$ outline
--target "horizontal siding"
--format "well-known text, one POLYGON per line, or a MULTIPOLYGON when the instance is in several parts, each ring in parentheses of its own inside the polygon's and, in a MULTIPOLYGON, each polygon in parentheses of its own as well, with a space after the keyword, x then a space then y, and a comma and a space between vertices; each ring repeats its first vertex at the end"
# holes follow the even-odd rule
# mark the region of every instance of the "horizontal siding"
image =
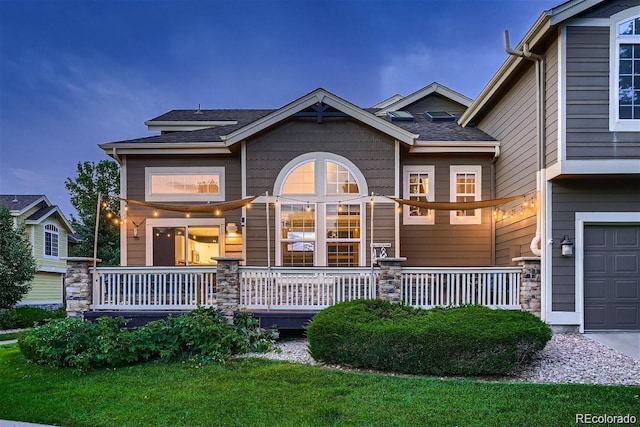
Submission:
POLYGON ((545 99, 546 107, 546 130, 545 134, 546 142, 546 166, 548 167, 558 162, 558 85, 558 41, 556 38, 546 51, 546 95, 545 99))
POLYGON ((277 176, 288 162, 303 154, 311 152, 325 152, 340 155, 351 161, 365 177, 370 192, 381 194, 394 194, 394 142, 387 136, 352 120, 338 119, 324 119, 320 125, 315 120, 290 119, 267 133, 247 142, 246 148, 247 158, 247 193, 252 194, 264 194, 267 190, 271 194, 278 194, 274 186, 277 176))
POLYGON ((62 283, 63 278, 63 274, 59 273, 50 273, 38 272, 31 283, 31 289, 21 302, 22 303, 33 304, 54 301, 61 303, 63 298, 63 287, 62 283))
POLYGON ((552 208, 553 222, 552 235, 554 240, 552 252, 552 282, 553 286, 552 295, 552 311, 573 311, 575 307, 575 257, 560 257, 560 243, 562 236, 567 235, 575 239, 575 212, 640 212, 640 178, 636 177, 626 179, 601 177, 601 179, 571 179, 554 181, 552 189, 552 208))
POLYGON ((512 259, 516 257, 527 256, 534 256, 530 248, 531 241, 535 235, 536 229, 536 217, 534 211, 529 210, 522 216, 516 211, 513 218, 499 219, 496 223, 496 264, 505 266, 514 264, 512 259))
POLYGON ((403 110, 411 112, 415 116, 422 115, 427 111, 445 111, 455 115, 461 115, 466 109, 466 107, 449 99, 436 94, 431 95, 405 107, 403 110))
MULTIPOLYGON (((492 219, 491 209, 481 209, 482 223, 478 225, 450 225, 450 211, 435 211, 434 225, 418 225, 412 224, 402 225, 400 234, 401 242, 401 255, 408 260, 402 265, 411 266, 485 266, 492 265, 492 219)), ((491 199, 491 156, 465 156, 413 155, 402 160, 405 165, 433 165, 435 170, 435 200, 448 202, 450 198, 450 165, 482 165, 482 199, 491 199)))
MULTIPOLYGON (((127 198, 144 201, 145 197, 145 167, 175 167, 204 166, 225 167, 225 200, 236 200, 242 198, 241 183, 241 171, 239 155, 196 156, 127 156, 126 161, 127 175, 127 198)), ((133 232, 134 227, 130 220, 126 223, 127 246, 127 266, 141 266, 146 264, 146 235, 144 218, 154 218, 154 209, 129 203, 127 216, 141 226, 138 229, 138 237, 134 239, 133 232)), ((240 223, 241 209, 224 212, 219 218, 225 218, 226 222, 240 223)), ((163 218, 185 218, 184 213, 160 210, 159 215, 163 218)), ((211 218, 211 213, 193 213, 190 218, 211 218)), ((180 201, 179 205, 186 204, 180 201)))
POLYGON ((567 30, 566 59, 566 154, 568 160, 609 159, 623 159, 640 158, 640 132, 609 132, 609 105, 610 101, 609 90, 609 27, 576 27, 568 26, 567 30))

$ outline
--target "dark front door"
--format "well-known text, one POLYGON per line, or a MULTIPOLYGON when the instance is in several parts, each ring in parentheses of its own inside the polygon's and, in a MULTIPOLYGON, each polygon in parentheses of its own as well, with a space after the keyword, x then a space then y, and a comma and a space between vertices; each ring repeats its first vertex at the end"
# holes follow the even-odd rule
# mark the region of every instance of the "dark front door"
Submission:
POLYGON ((584 306, 585 330, 640 330, 640 226, 634 225, 586 225, 584 235, 584 306))

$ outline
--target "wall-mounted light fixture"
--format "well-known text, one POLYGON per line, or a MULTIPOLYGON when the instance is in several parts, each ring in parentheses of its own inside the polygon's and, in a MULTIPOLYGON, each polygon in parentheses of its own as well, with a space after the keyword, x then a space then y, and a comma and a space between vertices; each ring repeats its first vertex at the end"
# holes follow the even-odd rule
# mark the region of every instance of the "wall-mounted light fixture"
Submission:
POLYGON ((571 257, 573 254, 573 243, 570 239, 568 235, 564 235, 563 239, 560 244, 561 246, 561 255, 564 257, 571 257))
POLYGON ((230 236, 234 236, 237 234, 238 228, 236 224, 237 223, 228 223, 226 226, 226 230, 228 235, 230 236))

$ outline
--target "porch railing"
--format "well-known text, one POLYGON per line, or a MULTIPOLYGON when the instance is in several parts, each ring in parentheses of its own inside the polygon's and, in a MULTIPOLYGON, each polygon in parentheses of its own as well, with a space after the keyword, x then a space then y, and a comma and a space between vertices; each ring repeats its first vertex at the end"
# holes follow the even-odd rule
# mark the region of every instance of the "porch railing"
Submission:
POLYGON ((353 268, 313 267, 299 268, 277 267, 268 268, 262 267, 240 267, 240 308, 250 309, 299 310, 318 310, 345 301, 362 298, 376 298, 376 282, 377 272, 372 274, 371 268, 351 267, 353 268))
POLYGON ((521 267, 489 267, 485 268, 402 268, 401 298, 404 302, 413 306, 427 308, 438 306, 474 304, 478 304, 496 308, 513 309, 520 309, 520 291, 521 267))
POLYGON ((210 267, 147 267, 98 267, 94 273, 92 309, 97 310, 119 309, 144 310, 174 310, 195 309, 198 305, 209 306, 216 304, 216 272, 210 267))

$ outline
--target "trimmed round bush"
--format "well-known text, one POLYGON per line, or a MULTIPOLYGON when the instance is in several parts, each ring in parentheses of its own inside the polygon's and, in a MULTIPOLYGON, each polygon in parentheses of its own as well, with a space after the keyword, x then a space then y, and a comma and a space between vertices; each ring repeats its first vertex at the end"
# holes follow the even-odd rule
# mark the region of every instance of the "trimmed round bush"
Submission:
POLYGON ((381 300, 354 300, 332 306, 318 313, 308 326, 309 350, 313 358, 324 363, 410 374, 431 375, 503 375, 528 362, 533 354, 544 347, 552 335, 550 327, 531 313, 522 311, 493 309, 477 305, 423 309, 381 300))

